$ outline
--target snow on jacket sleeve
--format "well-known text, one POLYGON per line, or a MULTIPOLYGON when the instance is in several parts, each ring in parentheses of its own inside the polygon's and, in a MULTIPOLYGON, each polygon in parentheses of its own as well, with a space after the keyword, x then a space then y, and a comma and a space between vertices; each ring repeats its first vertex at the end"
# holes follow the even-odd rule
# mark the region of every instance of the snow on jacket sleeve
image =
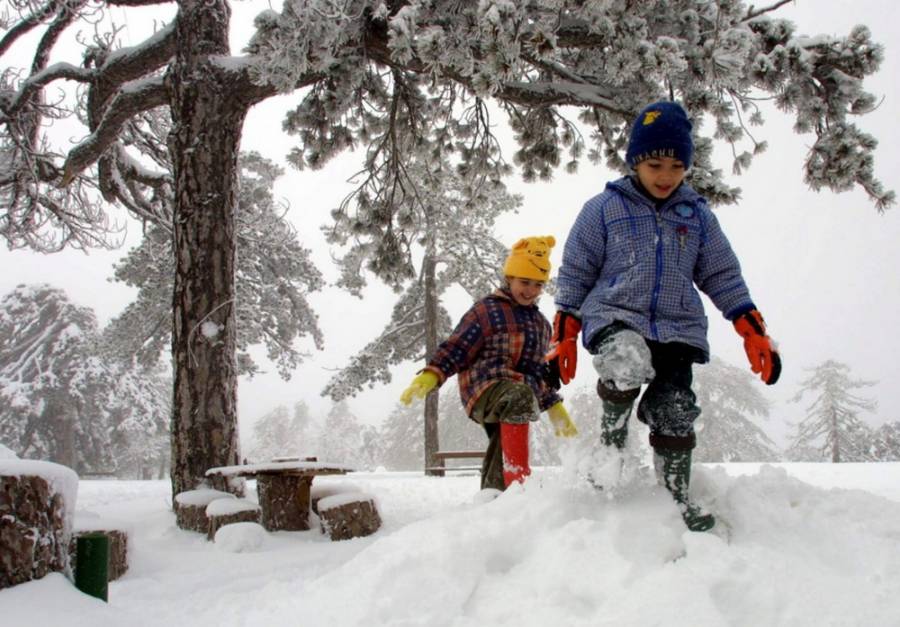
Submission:
POLYGON ((606 228, 603 219, 603 201, 609 194, 604 193, 587 201, 578 216, 570 231, 565 243, 562 262, 557 279, 558 291, 555 300, 557 308, 577 312, 581 307, 588 294, 594 286, 601 269, 605 253, 606 228))
POLYGON ((725 317, 731 320, 742 312, 754 308, 748 288, 742 276, 740 264, 715 215, 704 204, 702 212, 704 231, 704 238, 695 267, 693 280, 696 284, 712 301, 725 317))

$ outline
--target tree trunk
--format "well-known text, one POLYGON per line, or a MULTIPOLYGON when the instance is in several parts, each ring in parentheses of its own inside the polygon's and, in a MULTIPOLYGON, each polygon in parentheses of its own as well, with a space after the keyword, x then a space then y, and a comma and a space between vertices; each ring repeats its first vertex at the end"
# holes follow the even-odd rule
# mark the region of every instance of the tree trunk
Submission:
MULTIPOLYGON (((433 240, 429 235, 429 245, 423 263, 425 331, 426 353, 425 351, 426 362, 430 360, 437 348, 438 342, 437 334, 438 320, 438 301, 436 291, 436 261, 433 249, 433 240)), ((424 462, 426 475, 444 476, 443 470, 431 470, 444 464, 434 456, 439 451, 438 421, 439 395, 436 391, 426 396, 424 410, 424 462)))
POLYGON ((240 462, 236 410, 235 312, 235 219, 238 151, 243 122, 249 105, 241 99, 241 93, 229 80, 227 73, 213 62, 215 55, 229 55, 228 34, 230 10, 225 0, 182 0, 179 4, 176 59, 167 75, 173 126, 168 142, 174 168, 175 186, 174 232, 176 263, 173 302, 174 403, 171 430, 171 477, 174 496, 183 491, 194 489, 204 482, 206 469, 240 462))
POLYGON ((831 412, 831 420, 830 418, 832 433, 832 463, 840 463, 840 456, 839 433, 836 411, 832 407, 831 412))

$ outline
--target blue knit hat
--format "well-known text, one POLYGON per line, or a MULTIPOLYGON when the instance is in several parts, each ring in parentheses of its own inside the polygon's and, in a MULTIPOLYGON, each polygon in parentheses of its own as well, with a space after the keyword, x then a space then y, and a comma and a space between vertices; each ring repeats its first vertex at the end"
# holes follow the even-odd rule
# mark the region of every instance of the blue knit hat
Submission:
POLYGON ((649 158, 671 157, 684 162, 686 169, 691 167, 694 148, 691 133, 692 125, 684 109, 676 103, 668 101, 661 101, 649 105, 642 110, 633 123, 625 161, 632 167, 649 158))

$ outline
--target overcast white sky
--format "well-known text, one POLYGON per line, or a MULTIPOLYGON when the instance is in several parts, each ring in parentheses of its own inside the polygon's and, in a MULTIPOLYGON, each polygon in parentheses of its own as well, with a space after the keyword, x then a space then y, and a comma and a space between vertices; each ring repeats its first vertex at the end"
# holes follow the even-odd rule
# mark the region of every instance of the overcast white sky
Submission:
MULTIPOLYGON (((802 160, 812 139, 792 134, 790 118, 772 111, 756 136, 769 142, 769 151, 756 159, 750 171, 729 181, 743 188, 743 201, 716 211, 741 261, 752 293, 783 353, 784 371, 780 382, 772 389, 759 384, 774 403, 771 425, 776 436, 787 431, 786 421, 798 421, 808 403, 787 403, 810 368, 829 358, 848 363, 856 377, 880 383, 859 393, 879 400, 877 412, 863 417, 873 424, 900 419, 900 343, 897 332, 900 207, 879 215, 861 190, 842 194, 810 192, 802 182, 802 160)), ((373 283, 362 301, 331 289, 311 297, 325 334, 326 351, 314 354, 286 383, 274 371, 239 385, 239 406, 242 428, 275 406, 305 399, 316 414, 324 415, 330 405, 318 395, 331 373, 382 330, 394 301, 390 291, 373 283)), ((890 0, 802 0, 783 7, 777 14, 796 21, 802 33, 845 35, 855 23, 868 24, 876 40, 886 46, 885 63, 867 88, 884 100, 879 110, 857 121, 862 128, 879 138, 876 172, 886 185, 896 190, 900 136, 897 129, 900 66, 898 10, 890 0)), ((75 302, 95 308, 102 322, 117 314, 133 295, 129 288, 108 282, 112 262, 125 251, 68 252, 47 256, 0 248, 0 295, 21 283, 47 282, 65 288, 75 302)), ((585 201, 600 190, 614 174, 585 162, 577 175, 558 174, 551 183, 512 184, 525 198, 520 214, 501 218, 496 233, 509 244, 524 235, 554 234, 559 242, 552 260, 557 268, 567 230, 585 201)), ((289 216, 329 279, 336 279, 319 226, 328 223, 328 213, 352 187, 345 181, 359 169, 359 158, 345 154, 319 173, 288 171, 275 192, 292 206, 289 216)), ((280 163, 293 142, 281 132, 282 113, 298 96, 270 99, 252 112, 244 130, 243 149, 254 149, 280 163)), ((362 394, 351 402, 355 413, 368 422, 377 423, 389 413, 398 394, 421 365, 410 363, 396 369, 393 384, 362 394)), ((712 352, 732 364, 747 366, 741 343, 731 327, 707 302, 712 352)), ((234 25, 248 24, 266 2, 234 2, 234 25)), ((587 354, 583 352, 576 384, 592 385, 594 375, 587 354)), ((457 319, 470 304, 462 294, 455 294, 447 305, 457 319)), ((250 31, 238 27, 232 46, 237 53, 250 31)), ((129 12, 124 37, 141 22, 129 12)), ((552 319, 552 299, 545 297, 540 309, 552 319)), ((730 162, 723 152, 722 169, 730 172, 730 162)), ((131 240, 140 235, 134 227, 131 240)))

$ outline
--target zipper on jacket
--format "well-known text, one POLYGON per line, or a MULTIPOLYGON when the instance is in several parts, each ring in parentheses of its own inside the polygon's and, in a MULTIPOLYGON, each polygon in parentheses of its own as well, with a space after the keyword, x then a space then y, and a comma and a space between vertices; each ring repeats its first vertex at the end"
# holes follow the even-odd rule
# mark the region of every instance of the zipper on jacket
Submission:
POLYGON ((654 287, 652 293, 650 308, 650 331, 654 340, 659 341, 658 331, 656 321, 657 310, 661 286, 663 254, 661 222, 661 218, 659 210, 654 212, 656 228, 656 243, 656 261, 654 287))

